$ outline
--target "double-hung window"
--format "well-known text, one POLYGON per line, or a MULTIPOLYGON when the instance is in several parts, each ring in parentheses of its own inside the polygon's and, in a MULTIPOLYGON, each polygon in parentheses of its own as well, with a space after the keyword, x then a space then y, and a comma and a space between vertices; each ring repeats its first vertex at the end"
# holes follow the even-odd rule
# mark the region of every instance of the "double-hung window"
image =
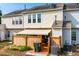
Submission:
POLYGON ((29 14, 28 17, 28 23, 41 23, 41 14, 40 13, 36 13, 34 14, 29 14))
POLYGON ((33 16, 33 23, 36 23, 36 14, 31 15, 33 16))
POLYGON ((19 18, 19 24, 22 24, 22 20, 23 19, 19 18))
POLYGON ((72 40, 76 41, 76 31, 73 31, 72 34, 72 40))
POLYGON ((13 17, 12 22, 13 25, 17 25, 22 24, 22 19, 19 17, 13 17))
POLYGON ((72 36, 72 44, 75 44, 76 42, 76 31, 73 31, 72 34, 71 38, 72 36))
POLYGON ((28 17, 28 23, 31 23, 31 14, 29 14, 28 17))
POLYGON ((15 23, 15 21, 13 19, 12 22, 13 26, 15 23))
POLYGON ((41 23, 41 14, 37 14, 37 22, 40 23, 41 23))

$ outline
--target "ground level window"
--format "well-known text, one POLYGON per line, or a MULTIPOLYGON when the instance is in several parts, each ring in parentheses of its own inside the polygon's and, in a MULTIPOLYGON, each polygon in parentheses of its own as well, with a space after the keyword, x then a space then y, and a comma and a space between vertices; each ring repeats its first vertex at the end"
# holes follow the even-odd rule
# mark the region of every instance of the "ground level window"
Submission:
POLYGON ((72 34, 72 43, 75 44, 76 38, 76 31, 73 31, 72 34))

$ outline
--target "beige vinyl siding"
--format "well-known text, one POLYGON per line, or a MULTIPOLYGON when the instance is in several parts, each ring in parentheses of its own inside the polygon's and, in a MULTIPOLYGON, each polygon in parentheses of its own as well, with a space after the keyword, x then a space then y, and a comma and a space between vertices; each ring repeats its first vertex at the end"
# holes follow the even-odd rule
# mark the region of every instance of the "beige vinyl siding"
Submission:
MULTIPOLYGON (((63 20, 63 11, 52 11, 48 12, 38 12, 41 13, 41 23, 35 22, 37 23, 28 23, 28 14, 25 14, 24 17, 24 27, 27 28, 51 28, 53 23, 54 23, 55 18, 55 14, 57 16, 57 20, 63 20)), ((33 13, 32 12, 32 14, 33 14, 33 13)))

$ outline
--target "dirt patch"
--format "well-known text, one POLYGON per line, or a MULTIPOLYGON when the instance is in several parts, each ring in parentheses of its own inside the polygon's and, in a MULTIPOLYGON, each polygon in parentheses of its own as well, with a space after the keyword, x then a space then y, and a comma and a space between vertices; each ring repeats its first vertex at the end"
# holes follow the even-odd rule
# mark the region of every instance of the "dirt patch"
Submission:
POLYGON ((0 42, 0 56, 25 56, 26 51, 22 51, 12 50, 8 49, 11 44, 12 46, 12 43, 8 42, 0 42))

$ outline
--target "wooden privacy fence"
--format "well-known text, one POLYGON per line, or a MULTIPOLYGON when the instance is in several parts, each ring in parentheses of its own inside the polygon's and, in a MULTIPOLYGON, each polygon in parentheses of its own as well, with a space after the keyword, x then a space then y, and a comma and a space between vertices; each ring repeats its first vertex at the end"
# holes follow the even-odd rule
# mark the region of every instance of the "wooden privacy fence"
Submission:
POLYGON ((28 46, 34 49, 34 43, 37 42, 41 43, 42 41, 42 36, 25 36, 27 37, 23 36, 25 37, 21 36, 13 36, 13 44, 19 46, 28 46))
POLYGON ((56 46, 60 47, 61 45, 61 37, 59 36, 57 37, 51 37, 51 45, 55 44, 56 46))

